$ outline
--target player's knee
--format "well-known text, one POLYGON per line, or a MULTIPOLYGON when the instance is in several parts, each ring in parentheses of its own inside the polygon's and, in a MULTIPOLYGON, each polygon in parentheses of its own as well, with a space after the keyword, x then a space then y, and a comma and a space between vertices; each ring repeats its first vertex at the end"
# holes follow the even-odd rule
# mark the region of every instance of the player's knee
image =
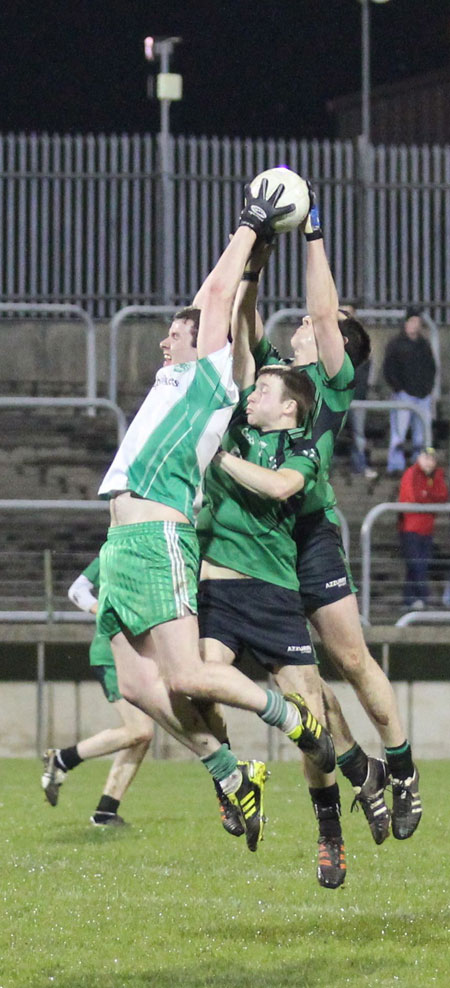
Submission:
POLYGON ((201 677, 193 670, 182 669, 184 670, 178 670, 171 675, 168 685, 171 693, 178 694, 191 697, 193 699, 200 699, 204 698, 205 694, 204 686, 201 681, 201 677))
POLYGON ((370 662, 374 661, 365 647, 362 648, 356 645, 345 650, 345 655, 339 656, 337 664, 346 678, 355 682, 365 675, 367 671, 370 662))
POLYGON ((140 728, 139 730, 135 730, 132 734, 131 746, 135 747, 144 744, 149 745, 152 739, 153 735, 153 730, 151 726, 147 728, 140 728))

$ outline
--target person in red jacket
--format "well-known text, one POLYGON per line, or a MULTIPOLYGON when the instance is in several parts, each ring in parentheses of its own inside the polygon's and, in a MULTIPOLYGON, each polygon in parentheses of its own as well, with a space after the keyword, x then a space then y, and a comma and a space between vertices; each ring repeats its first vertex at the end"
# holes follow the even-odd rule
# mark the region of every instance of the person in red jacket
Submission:
MULTIPOLYGON (((399 526, 401 550, 405 560, 406 570, 404 589, 404 602, 407 608, 424 609, 428 598, 428 569, 432 551, 432 538, 434 529, 435 515, 431 513, 404 513, 399 516, 399 526)), ((436 451, 431 447, 425 447, 421 451, 415 464, 406 469, 401 479, 398 501, 406 503, 428 504, 448 501, 448 489, 442 468, 437 466, 436 451)))

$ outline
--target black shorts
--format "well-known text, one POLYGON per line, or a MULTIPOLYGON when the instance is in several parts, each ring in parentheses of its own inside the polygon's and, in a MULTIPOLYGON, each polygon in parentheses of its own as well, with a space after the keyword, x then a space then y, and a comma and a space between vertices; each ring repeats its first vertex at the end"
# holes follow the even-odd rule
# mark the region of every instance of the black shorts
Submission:
POLYGON ((297 523, 295 531, 295 539, 298 551, 297 562, 297 574, 299 578, 301 595, 306 615, 311 615, 319 608, 342 599, 356 591, 349 564, 343 547, 340 528, 328 520, 322 510, 312 514, 301 517, 297 523))
POLYGON ((248 648, 260 664, 270 671, 285 665, 315 665, 315 655, 298 592, 273 585, 257 579, 246 579, 204 580, 200 582, 198 592, 198 616, 200 637, 218 640, 229 647, 238 657, 244 646, 248 648))

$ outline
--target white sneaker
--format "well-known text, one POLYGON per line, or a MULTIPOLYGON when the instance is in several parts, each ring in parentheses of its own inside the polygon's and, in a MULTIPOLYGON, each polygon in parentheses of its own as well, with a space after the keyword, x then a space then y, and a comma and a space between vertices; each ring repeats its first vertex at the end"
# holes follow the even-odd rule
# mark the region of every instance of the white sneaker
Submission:
POLYGON ((59 793, 59 789, 65 780, 66 774, 56 763, 57 749, 48 749, 43 756, 44 772, 41 778, 41 785, 43 789, 47 800, 53 806, 57 805, 59 793))

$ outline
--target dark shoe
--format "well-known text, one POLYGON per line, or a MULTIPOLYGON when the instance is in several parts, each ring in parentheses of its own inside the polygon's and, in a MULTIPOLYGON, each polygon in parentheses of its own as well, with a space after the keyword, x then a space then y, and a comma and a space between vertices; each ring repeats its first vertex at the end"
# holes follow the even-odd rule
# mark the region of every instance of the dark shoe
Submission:
POLYGON ((241 821, 245 829, 247 845, 250 851, 256 851, 258 843, 263 839, 263 832, 266 819, 263 812, 263 800, 265 783, 268 775, 267 766, 261 762, 252 760, 247 762, 239 761, 237 766, 243 775, 241 784, 236 792, 228 796, 232 804, 239 809, 241 821))
POLYGON ((375 843, 379 845, 389 836, 391 814, 385 802, 384 791, 389 779, 386 763, 380 759, 369 757, 367 775, 364 783, 361 787, 354 786, 355 797, 351 809, 361 806, 369 825, 375 843))
POLYGON ((343 884, 346 874, 346 863, 344 842, 340 837, 320 837, 318 842, 319 848, 318 869, 317 874, 318 880, 320 885, 326 888, 336 888, 343 884))
POLYGON ((283 696, 285 700, 292 703, 298 710, 300 714, 301 722, 288 736, 310 759, 319 769, 326 773, 330 773, 334 770, 336 762, 334 745, 330 734, 327 729, 320 724, 310 711, 305 701, 300 694, 294 693, 283 696))
POLYGON ((415 765, 413 776, 404 780, 391 778, 393 796, 392 819, 392 831, 395 838, 400 840, 407 839, 412 836, 420 821, 422 813, 422 807, 418 789, 419 773, 415 765))
POLYGON ((43 756, 44 771, 41 778, 41 785, 44 790, 45 797, 52 806, 56 806, 59 798, 59 790, 65 779, 66 773, 57 765, 56 761, 57 749, 48 749, 43 756))
POLYGON ((97 811, 90 817, 90 821, 94 826, 111 827, 120 827, 126 825, 125 821, 121 816, 116 813, 113 813, 101 811, 102 812, 97 811))
POLYGON ((239 808, 232 803, 227 795, 224 794, 218 781, 213 779, 219 806, 220 815, 222 824, 227 833, 237 837, 242 836, 245 832, 245 828, 242 822, 241 815, 239 808))

